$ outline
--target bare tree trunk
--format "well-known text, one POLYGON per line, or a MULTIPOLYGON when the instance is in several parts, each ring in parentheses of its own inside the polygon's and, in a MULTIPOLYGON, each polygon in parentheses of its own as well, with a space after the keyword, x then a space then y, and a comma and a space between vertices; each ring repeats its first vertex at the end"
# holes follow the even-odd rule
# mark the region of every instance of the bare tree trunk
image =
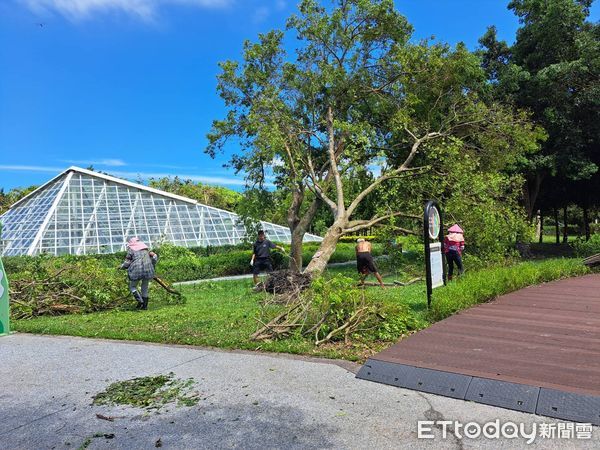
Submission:
POLYGON ((558 246, 560 243, 560 236, 559 219, 558 210, 555 206, 554 211, 555 227, 555 231, 556 243, 558 246))
POLYGON ((291 232, 291 249, 290 270, 298 272, 302 270, 303 238, 306 231, 297 228, 291 232))
POLYGON ((308 231, 316 215, 321 204, 321 200, 315 197, 304 214, 291 230, 292 237, 291 244, 291 257, 293 261, 290 265, 290 269, 298 272, 302 270, 303 263, 302 259, 303 251, 303 242, 304 236, 308 231))
POLYGON ((524 204, 527 214, 528 219, 531 224, 534 216, 534 210, 540 190, 541 185, 543 178, 541 173, 535 173, 532 178, 528 178, 524 185, 523 192, 523 198, 524 204))
POLYGON ((302 265, 302 252, 304 231, 300 228, 300 212, 304 198, 304 189, 302 185, 296 187, 292 192, 292 201, 288 209, 287 219, 291 234, 291 254, 290 269, 299 271, 302 265))
POLYGON ((583 215, 584 227, 585 237, 586 241, 589 241, 591 237, 590 227, 589 218, 588 208, 587 204, 584 204, 583 209, 583 215))
POLYGON ((567 210, 567 206, 563 206, 563 218, 564 222, 563 227, 563 243, 567 243, 568 241, 568 221, 567 210))
POLYGON ((325 269, 329 260, 335 251, 338 242, 343 233, 343 229, 347 224, 347 220, 342 220, 338 219, 328 230, 320 246, 318 251, 304 271, 313 275, 320 275, 325 269))
POLYGON ((540 244, 543 243, 544 229, 544 217, 542 213, 540 211, 539 214, 539 241, 538 241, 540 244))
POLYGON ((541 214, 540 210, 538 210, 535 217, 536 217, 535 223, 536 225, 536 236, 541 243, 542 229, 541 218, 541 214))

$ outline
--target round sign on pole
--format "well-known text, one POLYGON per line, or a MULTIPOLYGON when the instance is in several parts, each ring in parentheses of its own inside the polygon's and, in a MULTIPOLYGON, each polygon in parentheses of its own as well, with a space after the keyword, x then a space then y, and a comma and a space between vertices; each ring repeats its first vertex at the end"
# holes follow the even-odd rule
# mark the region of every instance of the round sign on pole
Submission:
POLYGON ((440 231, 440 223, 441 223, 439 211, 434 205, 429 208, 429 216, 428 220, 429 224, 429 231, 428 231, 430 239, 438 239, 440 231))

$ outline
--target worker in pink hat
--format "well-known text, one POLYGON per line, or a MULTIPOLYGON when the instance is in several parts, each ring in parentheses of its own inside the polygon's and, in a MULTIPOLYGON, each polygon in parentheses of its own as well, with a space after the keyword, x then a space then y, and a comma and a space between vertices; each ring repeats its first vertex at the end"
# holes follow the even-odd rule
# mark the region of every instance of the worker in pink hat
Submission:
POLYGON ((448 280, 453 280, 454 264, 456 264, 459 276, 463 273, 462 253, 465 247, 464 237, 462 228, 457 224, 450 227, 444 241, 444 251, 448 265, 448 280))
POLYGON ((121 266, 121 269, 126 269, 128 273, 130 291, 137 302, 137 309, 147 310, 149 298, 149 284, 155 275, 155 266, 159 257, 155 253, 150 251, 147 245, 137 237, 131 237, 127 243, 127 254, 125 260, 121 266), (141 281, 141 293, 137 288, 141 281))

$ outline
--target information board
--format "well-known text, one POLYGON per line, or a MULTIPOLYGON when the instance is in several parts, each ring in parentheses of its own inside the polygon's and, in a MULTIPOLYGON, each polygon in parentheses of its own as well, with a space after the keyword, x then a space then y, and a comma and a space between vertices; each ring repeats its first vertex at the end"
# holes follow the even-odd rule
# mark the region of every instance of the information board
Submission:
POLYGON ((427 298, 428 309, 431 305, 432 293, 433 289, 445 285, 445 270, 443 236, 443 216, 442 211, 435 200, 430 200, 425 203, 423 219, 423 235, 425 259, 427 298))
POLYGON ((431 276, 431 285, 432 289, 439 287, 444 285, 443 260, 442 255, 441 242, 430 243, 430 254, 431 276))

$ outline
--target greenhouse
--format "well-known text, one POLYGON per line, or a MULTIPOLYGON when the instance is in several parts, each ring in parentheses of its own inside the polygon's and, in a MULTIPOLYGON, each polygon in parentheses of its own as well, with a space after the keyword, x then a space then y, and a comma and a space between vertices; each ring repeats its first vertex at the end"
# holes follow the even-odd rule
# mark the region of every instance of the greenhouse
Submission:
MULTIPOLYGON (((2 233, 0 246, 3 256, 28 255, 47 253, 52 255, 113 253, 125 249, 125 243, 128 237, 137 236, 152 247, 166 242, 185 247, 216 246, 242 243, 247 232, 236 214, 201 204, 194 200, 96 172, 75 167, 71 167, 13 205, 0 219, 2 233)), ((274 241, 289 243, 291 239, 290 230, 286 227, 266 222, 260 222, 268 238, 274 241)), ((321 237, 307 234, 304 241, 320 241, 321 237)))

